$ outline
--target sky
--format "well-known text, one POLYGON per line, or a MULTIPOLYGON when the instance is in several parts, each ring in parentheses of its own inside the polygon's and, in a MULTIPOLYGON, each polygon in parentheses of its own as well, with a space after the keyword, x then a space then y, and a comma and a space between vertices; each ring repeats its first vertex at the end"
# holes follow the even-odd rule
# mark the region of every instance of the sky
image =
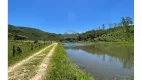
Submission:
POLYGON ((121 21, 121 17, 127 17, 127 16, 131 17, 134 22, 134 1, 132 0, 8 0, 8 24, 12 24, 12 25, 29 27, 36 28, 47 32, 60 33, 65 33, 66 31, 70 31, 83 32, 94 29, 98 29, 97 28, 102 26, 102 24, 105 24, 105 28, 108 28, 108 24, 111 23, 118 23, 121 21))

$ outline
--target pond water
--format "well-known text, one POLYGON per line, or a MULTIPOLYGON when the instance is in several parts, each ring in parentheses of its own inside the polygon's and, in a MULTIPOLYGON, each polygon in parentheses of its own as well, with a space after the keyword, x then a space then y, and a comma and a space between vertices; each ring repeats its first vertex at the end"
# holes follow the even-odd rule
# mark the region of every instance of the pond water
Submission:
POLYGON ((85 71, 91 75, 98 80, 124 80, 122 79, 130 80, 130 78, 132 78, 134 74, 134 49, 133 45, 125 45, 103 44, 94 44, 88 45, 88 44, 70 43, 64 43, 63 45, 70 58, 85 71))

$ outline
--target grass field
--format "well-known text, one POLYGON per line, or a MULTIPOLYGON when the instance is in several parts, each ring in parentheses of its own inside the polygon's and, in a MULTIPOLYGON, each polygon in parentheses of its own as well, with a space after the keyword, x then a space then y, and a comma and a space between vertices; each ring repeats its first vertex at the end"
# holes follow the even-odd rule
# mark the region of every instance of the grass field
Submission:
POLYGON ((74 63, 68 58, 67 54, 61 45, 62 44, 58 44, 53 55, 52 54, 52 59, 51 57, 50 63, 48 68, 47 75, 44 80, 48 79, 49 80, 94 80, 93 77, 92 77, 88 74, 87 74, 82 70, 74 63))
POLYGON ((40 50, 46 46, 52 43, 48 42, 47 43, 47 44, 42 43, 44 42, 39 42, 40 44, 41 45, 32 49, 34 50, 31 50, 31 44, 34 42, 32 41, 8 41, 8 66, 10 66, 19 61, 25 58, 26 57, 31 55, 36 52, 40 50), (20 53, 15 53, 15 55, 14 57, 12 53, 13 51, 13 45, 16 47, 14 48, 19 47, 20 47, 22 51, 22 53, 18 54, 20 53))

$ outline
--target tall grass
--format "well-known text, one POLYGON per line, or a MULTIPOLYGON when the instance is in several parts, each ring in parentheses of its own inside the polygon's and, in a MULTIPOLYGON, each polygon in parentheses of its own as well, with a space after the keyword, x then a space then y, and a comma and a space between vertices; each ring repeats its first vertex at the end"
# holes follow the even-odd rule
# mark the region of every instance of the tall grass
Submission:
POLYGON ((46 79, 51 80, 94 80, 92 76, 91 78, 91 76, 87 74, 82 70, 74 63, 68 58, 67 54, 64 49, 61 45, 60 43, 59 43, 56 48, 52 57, 50 63, 48 67, 47 76, 46 75, 45 80, 48 80, 46 79))

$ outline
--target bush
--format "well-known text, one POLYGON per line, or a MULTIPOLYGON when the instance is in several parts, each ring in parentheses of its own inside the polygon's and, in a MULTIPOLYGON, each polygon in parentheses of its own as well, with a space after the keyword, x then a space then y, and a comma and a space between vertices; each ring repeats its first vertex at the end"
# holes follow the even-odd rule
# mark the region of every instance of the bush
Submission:
POLYGON ((38 43, 38 40, 36 40, 35 39, 34 44, 38 43))
POLYGON ((22 53, 22 51, 20 47, 17 47, 17 53, 22 53))

